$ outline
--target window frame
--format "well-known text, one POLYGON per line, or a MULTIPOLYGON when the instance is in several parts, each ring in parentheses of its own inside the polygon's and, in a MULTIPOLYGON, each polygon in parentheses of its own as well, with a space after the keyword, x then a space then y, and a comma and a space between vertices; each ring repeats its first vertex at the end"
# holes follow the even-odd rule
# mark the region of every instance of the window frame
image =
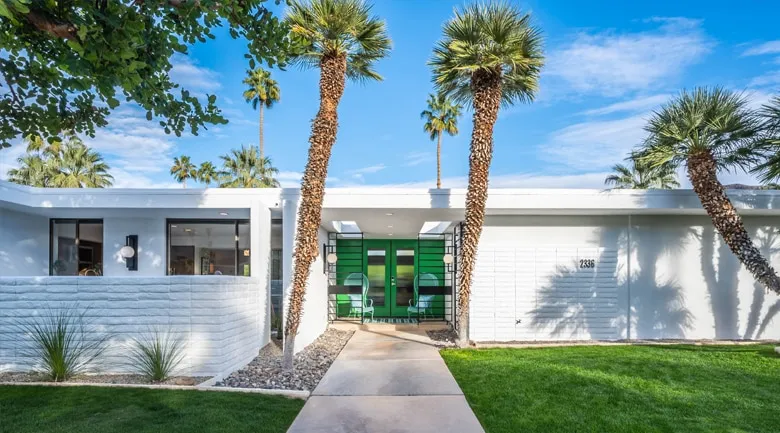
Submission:
MULTIPOLYGON (((244 224, 248 225, 250 230, 250 245, 251 243, 251 225, 249 219, 233 219, 229 218, 219 219, 201 219, 195 218, 191 219, 173 218, 167 218, 165 227, 166 231, 166 249, 165 253, 166 257, 166 276, 176 276, 170 274, 171 242, 171 225, 176 224, 219 224, 228 225, 233 224, 234 228, 234 276, 243 276, 238 274, 239 268, 239 225, 244 224)), ((252 274, 251 265, 250 267, 250 278, 252 274)), ((251 247, 250 252, 251 255, 251 247)))
MULTIPOLYGON (((54 254, 54 243, 53 239, 54 229, 54 225, 58 223, 71 223, 75 224, 75 236, 74 241, 77 248, 80 246, 80 224, 101 224, 101 234, 102 254, 105 255, 105 228, 103 219, 97 218, 49 218, 49 276, 55 276, 53 273, 53 265, 55 261, 53 254, 54 254)), ((77 271, 77 275, 56 275, 66 277, 79 276, 77 271)), ((101 267, 103 264, 103 257, 101 257, 101 267)), ((104 270, 101 268, 101 275, 104 270)))

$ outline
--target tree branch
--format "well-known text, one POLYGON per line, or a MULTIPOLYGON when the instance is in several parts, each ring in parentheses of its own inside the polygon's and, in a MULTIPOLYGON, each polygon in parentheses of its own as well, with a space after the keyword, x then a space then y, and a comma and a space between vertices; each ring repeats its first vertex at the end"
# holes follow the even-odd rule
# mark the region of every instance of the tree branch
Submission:
POLYGON ((27 21, 40 31, 48 33, 56 37, 71 40, 78 40, 76 26, 70 23, 65 22, 65 23, 59 21, 45 13, 42 13, 31 9, 26 15, 27 21))
POLYGON ((8 76, 5 70, 3 68, 2 73, 3 77, 5 81, 9 88, 13 101, 17 103, 17 104, 21 104, 21 102, 8 76))

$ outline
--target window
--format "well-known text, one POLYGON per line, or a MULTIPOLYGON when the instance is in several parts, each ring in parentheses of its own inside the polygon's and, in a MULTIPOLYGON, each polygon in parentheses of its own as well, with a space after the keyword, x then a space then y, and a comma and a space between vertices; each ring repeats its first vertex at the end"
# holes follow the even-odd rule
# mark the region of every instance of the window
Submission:
POLYGON ((250 276, 250 229, 248 221, 244 220, 168 220, 168 275, 229 275, 250 276))
POLYGON ((76 220, 51 219, 50 224, 50 275, 65 276, 97 276, 102 275, 103 237, 103 222, 99 220, 76 220))

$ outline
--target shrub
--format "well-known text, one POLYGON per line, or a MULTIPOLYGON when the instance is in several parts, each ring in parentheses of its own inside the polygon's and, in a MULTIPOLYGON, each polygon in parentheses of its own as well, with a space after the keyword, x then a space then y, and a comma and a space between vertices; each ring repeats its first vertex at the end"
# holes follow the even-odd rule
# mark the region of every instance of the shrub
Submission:
POLYGON ((94 367, 107 348, 110 334, 99 332, 87 317, 88 308, 80 311, 76 305, 70 305, 57 310, 48 307, 43 314, 20 324, 21 330, 32 338, 32 346, 26 351, 26 355, 34 359, 38 369, 54 381, 64 381, 75 375, 83 373, 94 367))
POLYGON ((184 357, 184 340, 179 336, 175 336, 169 332, 162 332, 157 329, 153 329, 139 338, 134 338, 131 343, 129 360, 133 369, 154 382, 162 382, 171 377, 177 370, 184 357))

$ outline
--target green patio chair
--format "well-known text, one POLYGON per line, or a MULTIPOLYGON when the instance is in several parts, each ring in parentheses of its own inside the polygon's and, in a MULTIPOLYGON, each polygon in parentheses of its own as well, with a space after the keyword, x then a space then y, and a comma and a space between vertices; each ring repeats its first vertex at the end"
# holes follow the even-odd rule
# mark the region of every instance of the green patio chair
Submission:
POLYGON ((419 287, 439 287, 438 277, 430 273, 424 273, 416 276, 414 280, 414 298, 409 300, 408 317, 410 320, 413 313, 419 317, 421 313, 425 319, 429 311, 432 316, 433 312, 432 306, 435 295, 419 295, 419 287))
POLYGON ((361 316, 361 320, 366 314, 370 314, 372 321, 374 313, 373 300, 368 298, 367 294, 369 287, 369 280, 363 273, 351 273, 344 279, 344 286, 362 286, 362 295, 354 294, 349 294, 350 302, 350 311, 347 317, 355 316, 356 317, 361 316))

